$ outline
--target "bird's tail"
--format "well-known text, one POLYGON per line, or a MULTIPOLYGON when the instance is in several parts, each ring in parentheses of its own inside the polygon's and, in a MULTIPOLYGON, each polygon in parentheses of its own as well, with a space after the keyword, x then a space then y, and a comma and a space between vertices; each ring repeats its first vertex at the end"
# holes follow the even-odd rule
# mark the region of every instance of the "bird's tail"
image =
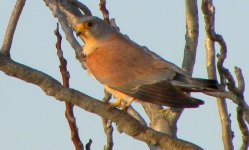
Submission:
POLYGON ((178 74, 171 83, 175 86, 179 88, 183 91, 188 92, 210 92, 221 91, 220 88, 220 86, 217 80, 204 79, 198 78, 193 78, 185 76, 179 75, 178 74))

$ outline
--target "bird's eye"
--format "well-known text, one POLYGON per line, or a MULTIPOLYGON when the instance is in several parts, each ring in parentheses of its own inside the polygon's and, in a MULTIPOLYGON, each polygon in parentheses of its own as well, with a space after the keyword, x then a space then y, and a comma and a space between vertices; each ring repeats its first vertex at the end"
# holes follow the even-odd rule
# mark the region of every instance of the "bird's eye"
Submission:
POLYGON ((87 28, 92 28, 93 24, 92 22, 87 22, 86 25, 87 28))

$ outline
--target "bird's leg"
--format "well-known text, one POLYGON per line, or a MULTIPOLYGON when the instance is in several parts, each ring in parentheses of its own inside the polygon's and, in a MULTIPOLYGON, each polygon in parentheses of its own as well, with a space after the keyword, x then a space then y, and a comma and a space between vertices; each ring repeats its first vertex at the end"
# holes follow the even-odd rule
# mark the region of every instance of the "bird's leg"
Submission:
POLYGON ((127 110, 131 104, 134 100, 134 98, 130 98, 129 101, 128 99, 125 105, 122 105, 122 110, 127 111, 127 110))

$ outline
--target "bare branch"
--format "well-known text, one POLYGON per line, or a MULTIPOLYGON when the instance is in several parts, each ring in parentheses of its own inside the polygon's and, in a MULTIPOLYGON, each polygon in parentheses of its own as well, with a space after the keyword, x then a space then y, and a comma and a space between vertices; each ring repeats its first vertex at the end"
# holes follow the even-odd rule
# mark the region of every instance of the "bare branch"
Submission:
MULTIPOLYGON (((223 65, 227 55, 227 47, 225 42, 222 36, 218 34, 215 33, 214 26, 214 11, 215 13, 214 7, 211 1, 204 0, 202 6, 203 12, 205 15, 207 37, 211 40, 219 43, 220 47, 220 53, 218 56, 218 60, 217 65, 220 76, 221 83, 223 86, 223 90, 225 90, 226 80, 229 80, 227 85, 229 92, 223 95, 227 98, 233 99, 234 103, 238 104, 238 110, 242 110, 243 112, 238 111, 238 114, 237 114, 239 126, 243 126, 244 127, 240 127, 241 131, 242 131, 243 139, 247 139, 248 135, 244 133, 245 127, 247 130, 247 127, 242 125, 244 124, 244 118, 249 124, 249 109, 247 104, 244 99, 243 93, 245 88, 245 84, 244 79, 242 73, 240 69, 236 67, 235 69, 235 73, 237 78, 238 83, 238 87, 236 87, 236 84, 234 79, 232 75, 229 70, 224 67, 223 65), (243 115, 244 117, 240 116, 243 115)), ((226 106, 224 99, 222 99, 218 101, 218 104, 219 110, 221 117, 221 121, 223 120, 222 124, 223 132, 223 142, 226 150, 227 149, 233 149, 232 140, 233 135, 231 129, 230 121, 226 106)), ((243 146, 241 147, 247 147, 248 145, 248 140, 243 140, 243 146)))
POLYGON ((186 32, 185 37, 186 43, 184 53, 184 57, 182 65, 182 68, 187 71, 191 76, 192 74, 195 62, 197 46, 198 45, 199 29, 198 11, 197 0, 185 0, 186 12, 186 32))
POLYGON ((235 67, 235 72, 237 79, 238 83, 237 92, 240 93, 244 93, 245 89, 245 83, 243 75, 241 69, 239 67, 235 67))
POLYGON ((85 5, 77 0, 71 0, 72 4, 74 5, 78 8, 87 16, 92 16, 92 14, 89 8, 85 5))
MULTIPOLYGON (((66 108, 65 115, 67 119, 70 128, 71 134, 71 138, 74 144, 76 150, 83 150, 84 148, 84 147, 80 139, 77 126, 76 123, 76 118, 74 117, 73 108, 74 104, 73 106, 70 102, 65 102, 66 108)), ((63 52, 61 48, 61 44, 62 38, 59 31, 59 24, 57 24, 57 27, 55 31, 54 32, 57 38, 56 46, 57 50, 57 55, 59 59, 60 63, 60 71, 62 76, 63 82, 63 86, 65 87, 69 87, 69 81, 70 75, 68 71, 67 70, 67 62, 65 58, 63 56, 63 52)))
POLYGON ((8 56, 10 56, 10 51, 14 35, 17 24, 18 21, 22 11, 25 4, 26 0, 17 0, 14 8, 11 15, 6 31, 3 43, 1 49, 1 54, 8 56))
POLYGON ((106 119, 102 119, 103 123, 104 130, 106 135, 107 140, 107 144, 104 146, 104 150, 112 150, 114 144, 113 141, 113 133, 112 135, 113 131, 112 122, 106 119))
POLYGON ((118 128, 119 128, 127 134, 139 140, 146 142, 147 144, 156 145, 166 149, 168 148, 181 150, 190 149, 201 149, 200 147, 191 143, 178 139, 173 138, 165 134, 158 132, 143 125, 138 121, 126 113, 117 109, 109 109, 108 104, 105 103, 90 97, 73 89, 64 87, 56 80, 49 76, 39 71, 35 70, 31 68, 15 62, 8 58, 0 54, 0 70, 6 73, 7 75, 15 77, 38 86, 44 91, 47 95, 52 96, 56 99, 67 102, 70 102, 75 105, 89 112, 91 112, 114 122, 116 123, 118 128))
POLYGON ((109 12, 106 7, 106 0, 100 0, 99 6, 101 11, 103 15, 104 20, 109 24, 111 24, 109 17, 109 12))
POLYGON ((91 148, 90 148, 93 141, 90 139, 89 138, 89 142, 85 145, 87 146, 85 146, 86 150, 91 150, 91 148))
MULTIPOLYGON (((104 146, 104 150, 112 150, 114 144, 113 141, 113 131, 112 122, 109 120, 102 117, 102 121, 103 125, 107 140, 107 144, 104 146)), ((108 103, 111 99, 112 95, 105 90, 104 91, 105 95, 103 99, 103 102, 108 103)))
POLYGON ((142 125, 147 126, 147 123, 146 122, 140 114, 130 105, 127 110, 127 113, 139 121, 142 125))
POLYGON ((144 108, 144 109, 148 116, 150 120, 150 127, 157 131, 168 134, 169 135, 173 137, 176 137, 177 127, 176 121, 176 116, 180 116, 180 112, 175 112, 176 109, 170 108, 165 110, 162 106, 157 105, 144 102, 141 102, 144 108))
POLYGON ((75 51, 76 57, 79 61, 84 69, 86 69, 85 60, 85 59, 82 53, 82 47, 76 39, 71 28, 68 23, 70 23, 71 26, 75 24, 77 19, 77 17, 81 17, 82 15, 79 11, 75 10, 76 7, 70 3, 60 3, 55 0, 44 0, 45 4, 49 7, 55 17, 58 18, 59 24, 60 22, 61 27, 65 34, 67 40, 75 51), (71 21, 66 21, 69 20, 71 21))
MULTIPOLYGON (((198 15, 198 10, 197 1, 195 0, 185 0, 186 14, 186 32, 185 37, 186 43, 184 52, 184 56, 182 66, 183 69, 189 73, 189 75, 192 75, 193 70, 195 63, 197 45, 198 45, 199 30, 198 15)), ((182 109, 171 108, 166 111, 166 119, 167 133, 175 137, 176 137, 177 129, 177 122, 181 115, 183 111, 183 109, 182 109)))
POLYGON ((244 111, 239 107, 237 107, 237 119, 239 126, 240 129, 242 134, 242 144, 240 150, 247 150, 249 146, 249 133, 248 128, 243 118, 244 115, 243 114, 244 111))
MULTIPOLYGON (((225 79, 221 72, 219 68, 221 68, 222 67, 226 57, 226 52, 227 50, 225 41, 224 41, 222 36, 215 33, 215 27, 214 29, 215 19, 215 9, 212 3, 212 0, 203 0, 202 3, 202 9, 204 16, 205 22, 206 28, 205 26, 207 38, 206 41, 207 61, 207 67, 208 75, 210 79, 217 79, 216 75, 215 62, 215 53, 214 42, 218 42, 220 44, 221 50, 222 55, 219 57, 217 65, 219 70, 221 82, 222 86, 223 84, 222 90, 225 90, 225 79)), ((232 141, 233 135, 231 128, 231 125, 230 116, 228 113, 227 106, 226 102, 224 98, 217 98, 217 101, 220 118, 222 127, 222 136, 224 147, 226 150, 230 149, 229 150, 233 149, 233 145, 232 141)))

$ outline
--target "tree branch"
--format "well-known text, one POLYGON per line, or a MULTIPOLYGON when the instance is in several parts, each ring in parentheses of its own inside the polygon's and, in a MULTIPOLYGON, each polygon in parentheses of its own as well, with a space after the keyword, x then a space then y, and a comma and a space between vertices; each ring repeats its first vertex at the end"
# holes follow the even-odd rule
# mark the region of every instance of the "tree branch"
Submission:
POLYGON ((242 134, 242 144, 240 150, 247 150, 249 146, 249 133, 248 128, 243 118, 244 114, 243 116, 244 111, 240 108, 242 107, 237 107, 237 119, 239 126, 240 129, 242 134))
POLYGON ((155 104, 145 103, 147 102, 141 102, 144 109, 150 120, 150 127, 157 131, 168 134, 169 135, 175 138, 177 137, 176 135, 177 127, 176 122, 172 121, 175 120, 175 114, 177 114, 178 116, 179 113, 174 112, 173 108, 163 109, 163 107, 155 104))
MULTIPOLYGON (((218 42, 220 46, 220 55, 219 53, 218 58, 217 67, 219 72, 222 88, 225 91, 226 81, 227 80, 229 81, 228 86, 229 92, 225 92, 222 94, 223 98, 218 98, 218 106, 220 114, 221 121, 222 127, 222 136, 225 149, 233 149, 232 138, 233 138, 233 134, 231 128, 231 123, 227 109, 225 98, 229 98, 233 100, 236 104, 238 104, 239 109, 242 105, 245 109, 242 110, 244 110, 248 117, 248 107, 243 98, 244 86, 244 82, 243 75, 238 73, 237 75, 237 79, 239 84, 239 88, 236 88, 234 79, 233 78, 228 69, 224 68, 223 64, 226 58, 227 52, 227 47, 225 42, 222 36, 218 34, 215 33, 214 23, 215 19, 215 9, 213 5, 211 0, 203 0, 202 5, 202 9, 204 14, 206 26, 206 32, 207 36, 206 45, 207 53, 211 55, 210 56, 207 61, 208 67, 209 77, 214 79, 218 78, 216 77, 215 62, 215 55, 214 42, 218 42)), ((239 111, 238 111, 238 118, 243 118, 243 117, 239 115, 243 115, 243 113, 239 113, 239 111)))
POLYGON ((26 0, 17 0, 14 8, 11 15, 6 31, 3 43, 1 48, 1 52, 0 53, 6 55, 6 56, 10 56, 10 51, 14 35, 17 24, 22 11, 25 4, 26 0))
MULTIPOLYGON (((107 141, 106 145, 104 146, 104 150, 112 150, 113 148, 114 143, 113 142, 113 130, 112 123, 111 121, 107 119, 102 117, 102 121, 104 129, 106 135, 107 141)), ((111 99, 112 95, 105 90, 104 91, 105 95, 103 99, 103 102, 108 103, 111 99)))
POLYGON ((93 141, 90 139, 89 138, 89 142, 86 144, 85 149, 87 150, 91 150, 91 145, 93 141))
MULTIPOLYGON (((186 42, 184 52, 184 56, 183 60, 182 67, 189 75, 192 75, 193 69, 194 69, 196 54, 198 42, 199 32, 198 8, 196 0, 185 0, 186 12, 186 31, 185 38, 186 42)), ((177 130, 177 122, 181 115, 184 109, 179 109, 171 108, 166 111, 167 116, 165 120, 167 121, 167 131, 170 131, 170 135, 175 136, 176 138, 177 130)))
MULTIPOLYGON (((80 139, 77 126, 76 123, 76 119, 74 116, 73 109, 74 105, 73 105, 69 102, 65 102, 66 108, 65 115, 67 119, 70 128, 71 134, 71 138, 74 144, 76 150, 83 150, 84 148, 83 144, 80 139)), ((57 55, 59 59, 60 63, 60 70, 62 77, 63 82, 63 86, 68 88, 69 86, 69 81, 70 75, 68 71, 67 70, 67 62, 65 58, 63 56, 63 52, 61 48, 61 45, 62 37, 59 31, 59 24, 57 24, 57 27, 53 34, 55 34, 57 38, 56 47, 57 51, 57 55)))
POLYGON ((186 31, 185 38, 186 42, 184 52, 184 60, 183 58, 182 68, 190 74, 188 75, 192 75, 195 63, 197 47, 198 43, 199 31, 198 9, 197 0, 185 0, 186 12, 186 31))
POLYGON ((92 14, 89 8, 85 5, 77 0, 71 0, 70 2, 78 8, 87 16, 92 16, 92 14))
POLYGON ((60 22, 61 27, 65 34, 67 40, 71 46, 75 51, 76 58, 78 59, 84 69, 86 69, 85 60, 85 59, 82 53, 82 47, 76 39, 73 33, 72 26, 73 28, 78 18, 83 16, 81 12, 75 7, 75 4, 73 4, 69 1, 62 0, 60 3, 58 1, 54 0, 44 0, 45 3, 47 7, 49 7, 55 17, 58 18, 59 24, 60 22))
POLYGON ((111 24, 109 17, 109 12, 106 7, 106 0, 100 0, 99 6, 101 11, 103 15, 104 20, 109 24, 111 24))
POLYGON ((200 147, 189 142, 178 139, 173 138, 165 134, 160 133, 143 125, 138 121, 126 113, 117 109, 110 109, 106 103, 100 101, 90 97, 76 90, 69 88, 63 87, 58 81, 47 75, 41 72, 21 64, 17 63, 6 57, 0 54, 0 70, 6 73, 7 75, 15 77, 32 84, 39 86, 47 95, 52 96, 58 100, 71 103, 89 112, 91 112, 114 122, 116 123, 118 128, 119 128, 128 135, 152 145, 157 145, 165 149, 169 148, 178 150, 183 149, 183 150, 188 149, 201 149, 200 147))

